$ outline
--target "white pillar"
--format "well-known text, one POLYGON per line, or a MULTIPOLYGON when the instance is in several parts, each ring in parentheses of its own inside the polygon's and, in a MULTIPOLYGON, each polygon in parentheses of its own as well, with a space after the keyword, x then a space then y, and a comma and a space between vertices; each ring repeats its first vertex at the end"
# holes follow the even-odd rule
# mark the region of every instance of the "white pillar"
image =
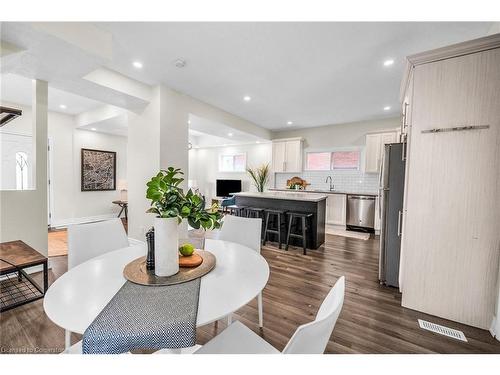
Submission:
MULTIPOLYGON (((183 95, 163 86, 157 86, 152 91, 152 98, 149 105, 140 115, 129 113, 127 157, 128 200, 129 204, 128 221, 129 236, 143 241, 145 233, 153 224, 154 215, 145 213, 151 203, 145 198, 147 181, 161 169, 165 169, 170 166, 181 168, 185 174, 186 181, 182 186, 187 188, 188 166, 188 115, 183 95)), ((180 237, 184 239, 185 225, 181 227, 180 237)))

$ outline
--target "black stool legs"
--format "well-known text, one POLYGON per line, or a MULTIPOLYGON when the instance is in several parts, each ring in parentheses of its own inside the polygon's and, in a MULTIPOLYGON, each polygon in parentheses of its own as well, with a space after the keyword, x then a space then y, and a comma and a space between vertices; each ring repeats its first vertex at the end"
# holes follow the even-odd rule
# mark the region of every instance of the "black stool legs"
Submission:
POLYGON ((286 245, 285 250, 288 250, 290 238, 298 238, 302 240, 303 254, 306 255, 307 253, 306 247, 307 243, 307 234, 308 228, 307 226, 309 217, 312 217, 312 214, 302 213, 289 213, 288 229, 287 234, 286 245), (299 223, 301 224, 300 233, 292 233, 292 225, 294 219, 299 219, 299 223))
POLYGON ((278 235, 278 239, 279 249, 283 248, 282 247, 281 234, 282 217, 285 213, 285 211, 277 210, 266 210, 265 213, 265 226, 263 240, 263 245, 265 245, 267 240, 268 234, 269 233, 277 234, 278 235), (271 215, 276 215, 277 217, 277 228, 275 229, 269 229, 269 219, 271 215))

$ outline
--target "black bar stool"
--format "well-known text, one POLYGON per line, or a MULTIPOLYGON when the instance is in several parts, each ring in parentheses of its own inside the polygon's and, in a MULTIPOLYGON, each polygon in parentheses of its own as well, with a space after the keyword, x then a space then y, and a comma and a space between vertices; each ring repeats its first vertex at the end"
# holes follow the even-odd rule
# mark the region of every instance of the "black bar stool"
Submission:
POLYGON ((263 208, 247 207, 246 206, 245 211, 246 217, 251 218, 259 218, 263 219, 264 217, 264 210, 263 208))
POLYGON ((265 227, 263 235, 263 245, 265 245, 268 237, 268 233, 277 234, 278 238, 279 249, 281 249, 282 242, 281 239, 281 227, 283 223, 286 229, 286 215, 285 217, 287 211, 283 210, 271 209, 265 209, 265 227), (273 220, 276 217, 276 228, 269 228, 269 220, 271 216, 273 220), (282 216, 285 220, 283 221, 281 220, 282 216))
POLYGON ((243 214, 246 207, 244 206, 232 205, 228 205, 230 206, 226 206, 226 208, 229 212, 229 214, 237 216, 244 216, 244 214, 243 214))
POLYGON ((286 245, 285 250, 288 250, 290 237, 302 239, 303 250, 303 254, 306 255, 306 245, 307 233, 309 229, 308 226, 310 219, 313 215, 312 213, 307 213, 289 212, 287 213, 288 219, 288 229, 287 234, 286 245), (292 224, 295 218, 299 220, 297 224, 301 224, 300 233, 292 233, 292 224))

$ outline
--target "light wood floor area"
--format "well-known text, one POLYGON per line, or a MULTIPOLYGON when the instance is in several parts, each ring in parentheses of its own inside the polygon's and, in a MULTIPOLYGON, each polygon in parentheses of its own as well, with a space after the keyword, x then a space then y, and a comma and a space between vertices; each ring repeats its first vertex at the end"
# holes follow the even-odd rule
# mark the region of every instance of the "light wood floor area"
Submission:
MULTIPOLYGON (((313 319, 325 295, 341 274, 346 276, 346 295, 343 309, 327 348, 327 353, 500 353, 500 344, 486 331, 448 321, 400 307, 401 296, 395 288, 380 286, 377 279, 378 257, 378 241, 373 239, 366 241, 327 234, 325 245, 305 256, 301 254, 301 249, 290 248, 288 252, 279 249, 272 243, 262 248, 262 254, 268 262, 271 270, 269 282, 263 292, 264 308, 264 329, 259 330, 256 299, 235 313, 234 319, 241 321, 264 338, 281 351, 297 327, 313 319), (438 335, 420 329, 417 322, 418 317, 463 331, 468 339, 467 343, 438 335)), ((64 331, 50 321, 44 313, 42 301, 32 303, 1 314, 0 319, 0 348, 2 353, 32 352, 37 350, 42 353, 56 353, 63 350, 64 340, 64 331)), ((227 326, 222 321, 198 329, 198 343, 203 344, 227 326)), ((66 256, 52 258, 52 269, 49 274, 51 283, 66 271, 66 256)), ((79 335, 73 335, 73 342, 79 339, 79 335)))

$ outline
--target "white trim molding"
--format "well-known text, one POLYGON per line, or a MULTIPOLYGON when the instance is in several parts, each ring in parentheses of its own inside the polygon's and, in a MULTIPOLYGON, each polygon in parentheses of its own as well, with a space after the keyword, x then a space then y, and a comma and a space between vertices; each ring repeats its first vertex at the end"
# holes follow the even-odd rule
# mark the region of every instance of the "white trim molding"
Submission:
POLYGON ((116 214, 115 213, 111 213, 109 214, 97 215, 93 216, 76 218, 72 218, 60 220, 54 220, 51 227, 56 229, 63 228, 67 227, 69 225, 87 223, 101 221, 116 218, 116 214))

